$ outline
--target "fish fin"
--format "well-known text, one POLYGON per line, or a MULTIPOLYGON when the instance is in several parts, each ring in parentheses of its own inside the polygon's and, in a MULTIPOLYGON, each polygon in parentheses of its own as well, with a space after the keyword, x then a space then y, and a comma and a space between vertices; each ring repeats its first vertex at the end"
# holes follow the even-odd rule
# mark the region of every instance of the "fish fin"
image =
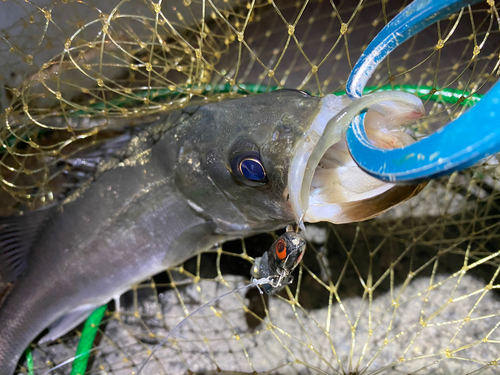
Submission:
POLYGON ((59 318, 48 327, 49 332, 41 338, 38 342, 40 344, 51 342, 57 339, 70 331, 84 321, 99 305, 81 305, 68 313, 59 318))
POLYGON ((135 134, 134 129, 129 129, 128 131, 116 134, 114 138, 105 138, 96 140, 94 145, 86 148, 75 154, 60 160, 55 157, 53 159, 56 164, 56 170, 52 173, 59 173, 59 179, 58 183, 64 188, 62 196, 67 196, 75 189, 82 187, 97 175, 100 165, 104 162, 108 161, 113 158, 120 160, 124 158, 119 152, 123 153, 131 139, 135 134))
POLYGON ((44 222, 51 214, 56 206, 51 206, 24 213, 23 215, 0 217, 0 277, 3 281, 8 282, 15 281, 26 268, 27 262, 27 256, 32 246, 33 242, 37 237, 44 222))
POLYGON ((155 122, 164 123, 172 123, 172 126, 191 115, 188 111, 184 109, 170 112, 162 116, 146 116, 137 121, 132 126, 130 119, 122 123, 116 121, 114 125, 107 123, 106 131, 100 130, 95 140, 92 136, 92 143, 82 143, 80 150, 63 158, 59 156, 47 157, 46 163, 55 165, 50 173, 57 176, 57 184, 60 190, 57 196, 63 199, 71 194, 76 190, 83 187, 104 170, 136 157, 141 151, 145 151, 160 139, 162 133, 150 124, 155 122))
POLYGON ((207 221, 192 226, 176 239, 171 245, 163 264, 166 268, 185 261, 194 255, 211 248, 216 244, 220 244, 224 241, 229 239, 216 233, 215 234, 216 226, 212 221, 207 221))

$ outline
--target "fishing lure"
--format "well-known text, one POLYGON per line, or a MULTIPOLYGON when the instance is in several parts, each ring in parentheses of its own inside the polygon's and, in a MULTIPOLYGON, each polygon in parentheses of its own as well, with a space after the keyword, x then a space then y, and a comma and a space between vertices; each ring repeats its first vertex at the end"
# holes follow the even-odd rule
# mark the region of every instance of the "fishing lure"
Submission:
POLYGON ((255 263, 251 271, 252 276, 258 279, 267 278, 269 282, 261 285, 265 292, 269 295, 275 294, 281 290, 284 286, 292 283, 293 279, 292 272, 302 260, 306 247, 306 242, 301 234, 298 226, 289 225, 284 233, 273 243, 268 251, 263 254, 263 256, 255 259, 255 263))

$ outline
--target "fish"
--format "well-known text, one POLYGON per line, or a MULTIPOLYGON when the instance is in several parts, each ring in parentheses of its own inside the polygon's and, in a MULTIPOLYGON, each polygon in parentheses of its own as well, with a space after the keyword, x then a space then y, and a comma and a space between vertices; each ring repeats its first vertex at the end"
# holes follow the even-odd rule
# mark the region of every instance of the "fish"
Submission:
POLYGON ((418 193, 423 186, 401 186, 379 181, 362 172, 350 158, 343 135, 351 119, 366 106, 373 106, 368 111, 366 125, 376 144, 413 142, 398 126, 425 114, 421 101, 413 95, 395 92, 374 93, 352 102, 348 98, 331 95, 318 97, 296 90, 279 90, 274 92, 232 99, 204 105, 196 104, 158 115, 149 122, 122 128, 121 135, 96 145, 66 161, 75 167, 93 165, 92 175, 57 204, 0 219, 0 276, 16 283, 0 307, 0 375, 12 375, 26 347, 48 328, 40 343, 54 340, 78 325, 94 310, 138 283, 201 252, 230 240, 279 229, 294 223, 321 221, 340 223, 365 220, 380 214, 418 193))

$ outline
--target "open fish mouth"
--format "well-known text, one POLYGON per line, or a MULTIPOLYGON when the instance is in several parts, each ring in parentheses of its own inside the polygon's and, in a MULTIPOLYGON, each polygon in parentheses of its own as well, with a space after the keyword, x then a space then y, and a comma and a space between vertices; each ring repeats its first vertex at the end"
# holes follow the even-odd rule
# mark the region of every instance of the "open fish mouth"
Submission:
POLYGON ((381 181, 369 175, 359 168, 350 155, 345 141, 345 132, 353 117, 364 109, 370 107, 365 118, 365 129, 370 140, 379 147, 388 148, 399 148, 415 142, 410 135, 400 130, 401 126, 419 118, 426 113, 421 100, 414 95, 398 92, 384 92, 367 95, 353 102, 345 96, 328 95, 323 98, 322 107, 303 138, 297 143, 295 153, 290 165, 288 180, 288 190, 289 198, 296 221, 300 223, 326 221, 336 224, 367 220, 381 214, 418 193, 426 185, 402 186, 381 181))

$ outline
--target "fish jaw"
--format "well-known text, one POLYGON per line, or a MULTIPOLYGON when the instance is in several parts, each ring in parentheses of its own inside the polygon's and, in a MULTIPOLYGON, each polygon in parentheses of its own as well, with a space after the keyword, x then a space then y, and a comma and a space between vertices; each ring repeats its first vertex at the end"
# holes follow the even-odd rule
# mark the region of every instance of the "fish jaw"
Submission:
POLYGON ((307 166, 308 161, 324 131, 327 122, 340 112, 342 108, 346 106, 351 101, 345 96, 340 96, 328 95, 323 98, 321 109, 303 138, 299 140, 296 146, 296 151, 290 163, 288 179, 288 187, 289 201, 293 211, 296 221, 299 222, 303 221, 303 215, 308 207, 304 200, 304 195, 306 192, 302 189, 302 185, 307 166))
POLYGON ((336 224, 367 220, 381 214, 418 193, 426 185, 410 186, 401 186, 381 181, 369 175, 360 169, 351 157, 346 143, 345 132, 352 118, 364 108, 361 100, 366 100, 371 107, 366 115, 365 126, 367 134, 374 145, 385 148, 394 148, 403 147, 416 141, 411 136, 400 129, 401 126, 416 120, 426 113, 420 99, 410 94, 398 93, 389 94, 395 101, 382 100, 387 93, 372 94, 372 99, 366 97, 353 102, 345 96, 328 95, 323 98, 322 107, 303 138, 297 142, 296 151, 290 163, 288 192, 290 203, 297 223, 326 221, 336 224))

